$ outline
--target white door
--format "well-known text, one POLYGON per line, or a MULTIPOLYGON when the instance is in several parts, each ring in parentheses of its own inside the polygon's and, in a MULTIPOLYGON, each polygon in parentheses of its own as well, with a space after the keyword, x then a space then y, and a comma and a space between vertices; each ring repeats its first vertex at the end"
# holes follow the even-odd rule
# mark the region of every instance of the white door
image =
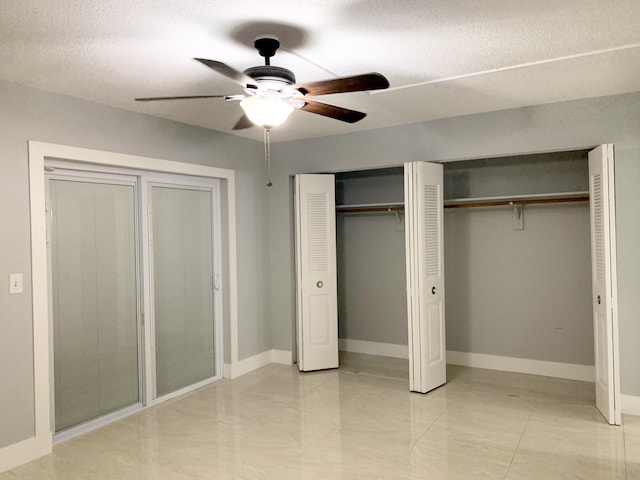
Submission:
POLYGON ((422 162, 405 163, 406 260, 409 344, 410 391, 425 393, 446 383, 446 358, 444 296, 443 205, 443 165, 422 162))
POLYGON ((333 175, 295 175, 296 256, 298 363, 299 371, 311 371, 338 367, 337 285, 336 260, 335 205, 335 180, 333 175))
POLYGON ((589 153, 589 167, 590 189, 593 306, 594 325, 596 405, 610 424, 621 424, 621 413, 619 401, 619 371, 617 363, 618 340, 617 335, 617 309, 615 223, 614 166, 613 145, 609 144, 600 146, 589 153))

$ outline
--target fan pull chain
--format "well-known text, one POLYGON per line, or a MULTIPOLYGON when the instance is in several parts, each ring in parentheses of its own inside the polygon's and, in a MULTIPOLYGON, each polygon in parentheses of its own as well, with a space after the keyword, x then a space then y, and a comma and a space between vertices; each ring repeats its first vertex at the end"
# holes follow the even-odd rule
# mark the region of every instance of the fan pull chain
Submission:
POLYGON ((272 186, 271 177, 271 164, 270 141, 270 128, 264 128, 264 141, 265 157, 265 161, 267 173, 267 186, 270 187, 272 186))

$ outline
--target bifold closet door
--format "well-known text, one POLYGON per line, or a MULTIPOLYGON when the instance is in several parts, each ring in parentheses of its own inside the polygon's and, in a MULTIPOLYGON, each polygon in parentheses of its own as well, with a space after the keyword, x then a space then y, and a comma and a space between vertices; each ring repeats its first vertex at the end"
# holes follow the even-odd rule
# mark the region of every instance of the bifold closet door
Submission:
POLYGON ((405 163, 405 221, 408 324, 409 340, 410 391, 425 393, 444 384, 446 380, 446 352, 445 329, 444 284, 443 213, 443 165, 422 162, 405 163))
POLYGON ((151 184, 149 188, 149 213, 151 221, 150 238, 152 265, 155 362, 155 388, 157 398, 212 377, 216 375, 216 346, 214 315, 214 249, 212 191, 175 185, 151 184))
POLYGON ((337 368, 339 364, 338 345, 336 239, 335 212, 335 175, 295 175, 296 261, 297 287, 297 306, 298 366, 300 371, 309 371, 333 368, 337 368))
POLYGON ((136 244, 136 196, 134 183, 108 183, 104 181, 50 178, 48 182, 51 220, 51 256, 55 414, 55 431, 61 431, 139 402, 138 327, 136 244))
POLYGON ((616 364, 618 357, 616 283, 615 213, 613 145, 609 144, 600 146, 589 153, 592 267, 592 286, 595 354, 595 366, 596 406, 610 424, 621 424, 621 417, 619 382, 619 368, 616 364))

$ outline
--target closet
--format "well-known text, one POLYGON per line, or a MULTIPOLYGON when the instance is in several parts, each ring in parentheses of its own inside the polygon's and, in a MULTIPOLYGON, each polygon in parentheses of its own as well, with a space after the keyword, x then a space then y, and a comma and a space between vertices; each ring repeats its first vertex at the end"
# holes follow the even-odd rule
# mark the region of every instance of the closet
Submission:
MULTIPOLYGON (((615 196, 613 186, 613 145, 604 145, 593 149, 447 162, 440 165, 427 162, 406 163, 401 167, 344 172, 333 175, 300 175, 296 177, 297 259, 298 273, 318 254, 332 279, 335 268, 335 307, 328 299, 321 308, 308 309, 309 301, 316 301, 324 282, 309 283, 307 288, 299 282, 298 301, 321 322, 316 323, 298 312, 298 329, 306 334, 307 343, 298 342, 302 356, 321 347, 338 363, 338 345, 342 351, 407 359, 410 390, 424 393, 444 383, 445 350, 448 363, 592 381, 596 383, 596 404, 611 423, 619 422, 615 406, 617 383, 617 312, 615 288, 615 196), (314 177, 315 189, 301 188, 303 177, 314 177), (328 244, 336 255, 315 247, 328 244), (304 203, 314 201, 314 212, 304 203), (334 345, 332 328, 339 333, 334 345), (307 243, 314 248, 299 250, 307 243), (337 316, 337 328, 331 326, 337 316)), ((301 371, 333 367, 332 363, 306 365, 298 364, 301 371)))
POLYGON ((404 192, 404 174, 402 166, 383 169, 336 173, 336 234, 337 252, 339 344, 343 361, 350 368, 360 371, 370 371, 382 374, 397 375, 404 371, 408 377, 407 314, 405 258, 404 192), (354 355, 350 356, 344 352, 371 354, 402 359, 383 363, 375 359, 354 355))
MULTIPOLYGON (((587 150, 449 162, 444 164, 444 229, 447 348, 450 363, 471 364, 475 354, 563 363, 569 365, 592 366, 594 361, 591 304, 591 262, 590 258, 587 150)), ((403 167, 386 168, 335 173, 339 348, 343 351, 407 359, 407 320, 403 167)), ((373 368, 382 373, 386 369, 356 364, 354 368, 373 368)), ((402 364, 394 361, 392 367, 396 373, 402 364)))
POLYGON ((488 365, 492 362, 505 370, 518 359, 560 363, 576 379, 593 379, 594 349, 591 298, 591 266, 588 151, 570 151, 557 153, 445 163, 445 262, 448 362, 466 365, 488 365))

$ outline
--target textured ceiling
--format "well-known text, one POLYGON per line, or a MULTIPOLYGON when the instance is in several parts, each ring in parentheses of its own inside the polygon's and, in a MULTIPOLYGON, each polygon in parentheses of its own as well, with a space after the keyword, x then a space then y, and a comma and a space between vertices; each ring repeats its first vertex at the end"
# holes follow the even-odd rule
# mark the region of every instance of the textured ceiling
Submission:
POLYGON ((274 142, 330 135, 487 111, 640 90, 640 0, 460 0, 447 2, 440 0, 311 0, 307 1, 191 0, 3 0, 0 21, 0 78, 45 90, 256 139, 263 138, 258 127, 233 133, 231 129, 241 113, 239 104, 215 99, 146 103, 136 103, 133 97, 203 94, 242 94, 240 87, 191 59, 195 56, 219 60, 239 70, 263 63, 252 45, 255 35, 278 34, 283 46, 271 63, 293 70, 300 82, 378 71, 390 79, 391 89, 372 93, 353 93, 321 97, 316 99, 367 112, 365 120, 352 125, 298 111, 271 133, 274 142))

